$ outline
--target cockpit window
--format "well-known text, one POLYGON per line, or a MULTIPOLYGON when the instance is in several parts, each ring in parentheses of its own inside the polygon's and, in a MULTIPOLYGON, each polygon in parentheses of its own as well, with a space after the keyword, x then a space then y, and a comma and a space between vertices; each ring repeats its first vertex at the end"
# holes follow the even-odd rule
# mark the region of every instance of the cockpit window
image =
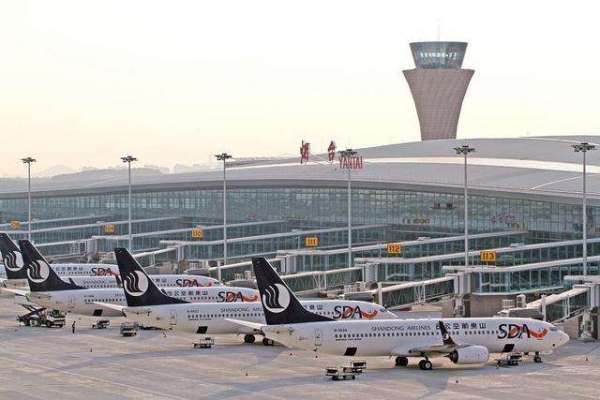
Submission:
POLYGON ((383 307, 378 311, 382 312, 382 313, 387 311, 385 307, 383 307))
POLYGON ((554 332, 558 331, 558 328, 556 327, 550 327, 550 331, 554 332))

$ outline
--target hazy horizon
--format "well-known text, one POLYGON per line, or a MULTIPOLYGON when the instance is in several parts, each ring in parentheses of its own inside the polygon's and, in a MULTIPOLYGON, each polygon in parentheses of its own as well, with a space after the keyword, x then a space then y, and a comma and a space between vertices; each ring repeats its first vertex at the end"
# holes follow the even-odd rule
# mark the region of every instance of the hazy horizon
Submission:
POLYGON ((225 1, 219 2, 113 1, 81 2, 55 1, 0 2, 0 31, 5 39, 0 44, 3 57, 0 68, 5 83, 0 94, 0 117, 2 133, 0 176, 24 176, 24 168, 19 158, 30 155, 38 159, 35 169, 42 170, 61 165, 77 170, 86 167, 104 168, 119 165, 119 157, 129 152, 140 159, 139 165, 207 164, 214 153, 226 151, 240 157, 296 154, 302 138, 312 143, 314 153, 323 151, 332 138, 341 146, 362 147, 419 140, 419 126, 413 102, 401 70, 414 68, 408 42, 437 39, 439 25, 442 40, 469 41, 464 67, 476 70, 465 99, 458 131, 458 138, 567 134, 592 134, 600 131, 595 100, 600 89, 598 43, 597 4, 585 2, 505 2, 494 8, 490 3, 426 1, 416 3, 331 1, 325 2, 225 1))

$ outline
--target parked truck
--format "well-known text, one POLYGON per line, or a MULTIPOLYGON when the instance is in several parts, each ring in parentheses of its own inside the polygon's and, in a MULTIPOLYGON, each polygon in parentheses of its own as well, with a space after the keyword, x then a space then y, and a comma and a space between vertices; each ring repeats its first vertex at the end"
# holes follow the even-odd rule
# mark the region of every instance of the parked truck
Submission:
POLYGON ((66 323, 66 318, 65 314, 58 310, 48 310, 45 308, 38 308, 28 305, 22 305, 30 311, 23 315, 17 316, 17 321, 27 326, 44 326, 49 328, 54 327, 62 328, 66 323))

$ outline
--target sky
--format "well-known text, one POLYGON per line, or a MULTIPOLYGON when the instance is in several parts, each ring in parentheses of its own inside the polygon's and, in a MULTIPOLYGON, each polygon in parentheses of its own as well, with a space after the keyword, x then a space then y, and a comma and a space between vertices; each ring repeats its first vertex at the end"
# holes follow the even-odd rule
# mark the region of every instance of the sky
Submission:
POLYGON ((123 154, 132 153, 144 164, 167 166, 210 162, 213 154, 226 151, 238 157, 296 155, 302 139, 311 142, 313 151, 324 151, 331 139, 341 147, 361 147, 420 140, 418 118, 402 70, 414 68, 408 42, 439 39, 470 42, 463 67, 476 69, 464 102, 458 129, 458 138, 599 133, 598 98, 600 91, 600 4, 594 1, 414 1, 227 1, 153 1, 149 0, 51 1, 0 0, 0 176, 24 176, 25 170, 19 159, 30 154, 39 161, 34 168, 41 170, 60 164, 71 168, 116 166, 123 154))

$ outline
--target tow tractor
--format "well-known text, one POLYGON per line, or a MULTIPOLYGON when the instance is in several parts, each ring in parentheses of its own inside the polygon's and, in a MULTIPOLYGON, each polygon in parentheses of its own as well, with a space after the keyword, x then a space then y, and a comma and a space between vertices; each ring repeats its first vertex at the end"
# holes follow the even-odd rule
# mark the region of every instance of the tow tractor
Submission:
POLYGON ((26 326, 41 326, 62 328, 66 323, 65 314, 57 310, 51 310, 49 311, 45 308, 37 308, 31 305, 22 304, 22 306, 30 312, 16 317, 18 323, 22 323, 26 326))

